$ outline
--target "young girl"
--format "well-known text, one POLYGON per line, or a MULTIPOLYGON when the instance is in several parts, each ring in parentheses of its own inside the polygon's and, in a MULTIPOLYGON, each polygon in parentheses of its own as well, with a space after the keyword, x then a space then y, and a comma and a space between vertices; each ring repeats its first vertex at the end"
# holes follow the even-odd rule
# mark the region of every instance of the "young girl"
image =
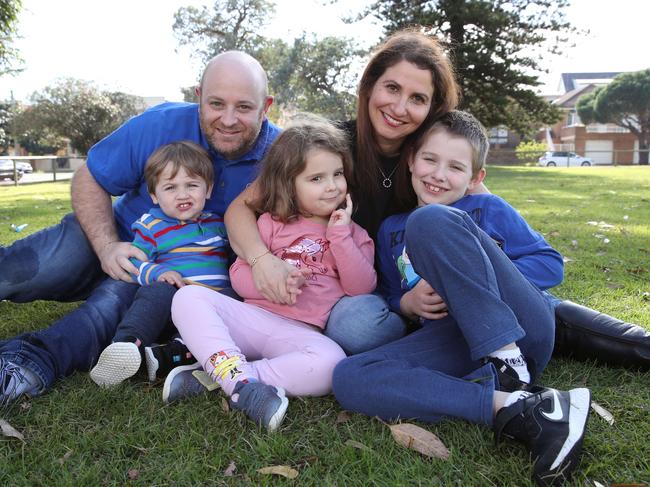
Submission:
POLYGON ((260 233, 269 250, 246 261, 238 259, 230 269, 231 282, 236 292, 245 299, 243 303, 201 287, 187 285, 176 294, 172 308, 173 319, 189 349, 206 371, 231 398, 232 407, 243 411, 254 421, 272 431, 280 425, 288 404, 285 393, 291 396, 324 395, 331 391, 332 370, 346 356, 338 344, 321 334, 331 309, 342 296, 369 293, 375 288, 374 245, 365 230, 351 221, 352 205, 347 186, 352 164, 345 135, 331 124, 317 117, 308 117, 286 129, 275 141, 265 159, 262 172, 258 180, 261 195, 249 205, 262 216, 257 220, 260 233), (287 288, 294 289, 293 304, 278 304, 267 301, 255 288, 251 269, 271 254, 296 267, 286 279, 287 288))
POLYGON ((525 442, 534 463, 533 478, 543 485, 550 485, 568 478, 577 465, 589 410, 590 392, 585 387, 562 392, 528 385, 546 368, 553 348, 554 330, 552 309, 539 290, 560 284, 563 274, 562 257, 509 205, 496 195, 466 195, 469 189, 483 181, 489 139, 479 122, 467 112, 451 111, 423 131, 403 155, 411 174, 409 187, 401 192, 411 204, 411 211, 386 218, 377 237, 380 274, 380 291, 395 312, 421 319, 422 327, 405 338, 343 361, 335 370, 333 383, 335 395, 344 408, 386 418, 406 417, 435 422, 447 416, 492 425, 498 438, 503 434, 525 442))

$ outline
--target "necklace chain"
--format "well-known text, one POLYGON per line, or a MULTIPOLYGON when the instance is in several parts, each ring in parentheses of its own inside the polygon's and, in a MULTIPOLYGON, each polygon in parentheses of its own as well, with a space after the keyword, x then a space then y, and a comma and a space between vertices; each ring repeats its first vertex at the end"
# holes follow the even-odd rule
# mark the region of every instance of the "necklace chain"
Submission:
POLYGON ((379 170, 384 179, 383 179, 382 183, 383 187, 389 189, 392 185, 392 179, 391 179, 395 172, 399 164, 399 161, 394 167, 388 176, 387 177, 381 167, 379 167, 379 170))

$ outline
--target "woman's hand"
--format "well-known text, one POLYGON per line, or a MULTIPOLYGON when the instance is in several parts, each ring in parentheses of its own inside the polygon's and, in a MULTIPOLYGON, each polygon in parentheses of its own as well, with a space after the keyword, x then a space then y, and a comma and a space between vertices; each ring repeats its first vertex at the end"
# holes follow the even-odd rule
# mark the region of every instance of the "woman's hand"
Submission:
POLYGON ((296 295, 300 293, 297 281, 292 288, 290 277, 296 269, 295 267, 270 253, 260 258, 251 269, 254 282, 257 289, 268 301, 278 304, 295 304, 296 295))
POLYGON ((433 288, 422 278, 414 288, 403 295, 400 301, 400 306, 402 313, 412 319, 417 317, 429 320, 435 320, 440 319, 448 315, 446 304, 433 288))

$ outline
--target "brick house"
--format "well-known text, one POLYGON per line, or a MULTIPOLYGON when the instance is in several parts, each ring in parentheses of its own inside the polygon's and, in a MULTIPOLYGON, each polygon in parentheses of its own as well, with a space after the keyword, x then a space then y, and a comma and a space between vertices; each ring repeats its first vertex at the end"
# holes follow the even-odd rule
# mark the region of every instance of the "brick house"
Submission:
POLYGON ((543 129, 536 139, 553 143, 553 150, 562 151, 573 151, 580 155, 592 158, 595 164, 638 164, 638 138, 628 130, 613 124, 590 124, 586 126, 582 123, 575 109, 578 98, 610 82, 619 72, 603 72, 601 73, 562 73, 560 88, 563 94, 551 100, 551 103, 559 107, 563 112, 563 118, 554 125, 543 129))

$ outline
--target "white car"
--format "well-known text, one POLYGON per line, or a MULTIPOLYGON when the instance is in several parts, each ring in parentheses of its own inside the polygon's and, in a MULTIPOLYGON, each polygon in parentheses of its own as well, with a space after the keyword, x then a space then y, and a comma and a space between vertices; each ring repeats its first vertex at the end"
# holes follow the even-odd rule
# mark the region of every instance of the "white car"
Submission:
POLYGON ((593 165, 593 159, 580 156, 573 152, 568 152, 551 151, 543 153, 545 154, 538 159, 538 166, 551 167, 558 166, 562 167, 573 166, 589 166, 593 165))
POLYGON ((16 165, 19 170, 20 170, 24 173, 32 173, 33 169, 32 165, 28 162, 24 161, 16 161, 16 165))

